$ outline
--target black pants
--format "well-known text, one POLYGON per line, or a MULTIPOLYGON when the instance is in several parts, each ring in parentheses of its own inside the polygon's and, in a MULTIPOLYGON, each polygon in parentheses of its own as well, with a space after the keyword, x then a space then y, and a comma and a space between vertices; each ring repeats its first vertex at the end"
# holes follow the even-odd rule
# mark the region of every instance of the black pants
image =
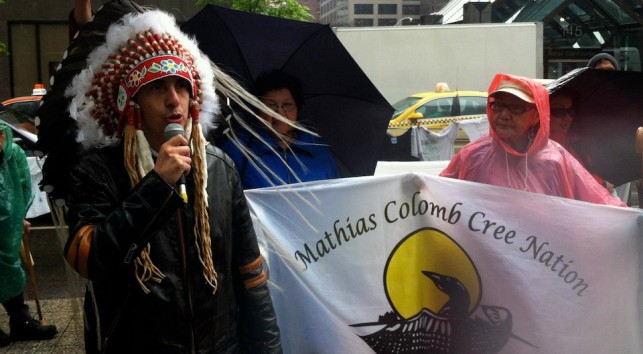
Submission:
POLYGON ((10 318, 10 322, 19 322, 28 321, 31 317, 28 306, 25 302, 24 297, 24 293, 22 292, 14 297, 2 303, 10 318))

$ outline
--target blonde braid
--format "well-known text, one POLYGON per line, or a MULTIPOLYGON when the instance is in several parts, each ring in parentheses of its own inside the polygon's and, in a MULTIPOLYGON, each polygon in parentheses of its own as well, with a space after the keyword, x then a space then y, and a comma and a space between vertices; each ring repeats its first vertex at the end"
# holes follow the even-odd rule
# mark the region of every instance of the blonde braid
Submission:
POLYGON ((137 258, 134 263, 135 267, 135 276, 139 285, 145 294, 148 294, 150 291, 144 282, 151 280, 159 284, 165 277, 165 276, 153 263, 150 258, 151 247, 149 243, 148 243, 137 258))
MULTIPOLYGON (((140 130, 140 108, 132 101, 127 110, 127 122, 124 131, 124 153, 125 167, 130 178, 131 187, 134 187, 151 168, 147 160, 144 155, 149 153, 149 148, 144 136, 140 130)), ((150 258, 151 247, 149 242, 138 256, 134 263, 134 270, 136 279, 144 293, 148 294, 151 290, 143 283, 150 280, 159 283, 165 276, 152 262, 150 258)))
POLYGON ((200 125, 196 119, 192 127, 194 149, 193 158, 194 162, 195 202, 194 200, 195 216, 194 232, 195 234, 195 243, 198 250, 199 259, 203 267, 203 274, 207 282, 213 289, 213 295, 216 291, 218 286, 218 278, 213 261, 208 210, 207 181, 207 171, 205 153, 205 140, 202 134, 200 125))
MULTIPOLYGON (((137 184, 140 178, 137 172, 136 159, 136 127, 134 126, 133 117, 128 117, 126 125, 124 129, 124 159, 125 167, 130 178, 131 187, 137 184)), ((134 112, 134 107, 131 105, 128 109, 128 116, 133 116, 134 112)))

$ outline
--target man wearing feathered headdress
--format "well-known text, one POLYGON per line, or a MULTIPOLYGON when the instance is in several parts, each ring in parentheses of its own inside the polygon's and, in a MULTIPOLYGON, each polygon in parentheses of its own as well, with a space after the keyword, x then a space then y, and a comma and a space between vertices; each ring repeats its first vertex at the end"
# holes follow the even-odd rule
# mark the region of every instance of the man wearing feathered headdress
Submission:
POLYGON ((85 300, 87 352, 125 352, 182 353, 241 352, 264 353, 281 352, 280 335, 254 230, 238 175, 231 160, 217 148, 207 144, 204 135, 215 126, 214 118, 219 109, 214 87, 214 74, 208 58, 199 50, 195 42, 182 33, 171 16, 162 11, 152 10, 127 15, 109 28, 103 44, 92 51, 87 60, 87 67, 77 75, 64 94, 72 99, 68 109, 77 126, 77 140, 86 152, 71 171, 68 219, 70 236, 65 247, 65 256, 69 264, 83 276, 91 280, 85 300), (185 134, 164 134, 170 124, 185 134), (176 190, 177 183, 186 185, 185 199, 176 190))

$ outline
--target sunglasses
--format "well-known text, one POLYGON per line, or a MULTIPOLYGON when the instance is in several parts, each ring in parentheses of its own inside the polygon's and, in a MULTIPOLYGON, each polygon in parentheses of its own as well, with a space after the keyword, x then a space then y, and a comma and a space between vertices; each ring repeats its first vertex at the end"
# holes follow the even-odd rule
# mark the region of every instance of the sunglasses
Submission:
POLYGON ((520 115, 536 107, 534 105, 512 104, 503 104, 495 101, 490 103, 490 107, 492 111, 496 112, 500 112, 504 109, 507 109, 511 113, 516 115, 520 115))
POLYGON ((575 116, 575 110, 572 108, 551 108, 550 110, 551 116, 562 118, 569 114, 570 118, 575 116))

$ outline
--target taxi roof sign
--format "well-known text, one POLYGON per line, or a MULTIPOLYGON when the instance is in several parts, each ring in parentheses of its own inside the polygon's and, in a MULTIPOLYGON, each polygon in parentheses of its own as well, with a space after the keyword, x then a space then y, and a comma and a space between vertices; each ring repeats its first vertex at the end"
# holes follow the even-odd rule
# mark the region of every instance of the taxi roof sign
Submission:
POLYGON ((47 92, 43 84, 37 83, 36 85, 35 83, 32 93, 32 95, 37 95, 41 96, 46 94, 47 92))

